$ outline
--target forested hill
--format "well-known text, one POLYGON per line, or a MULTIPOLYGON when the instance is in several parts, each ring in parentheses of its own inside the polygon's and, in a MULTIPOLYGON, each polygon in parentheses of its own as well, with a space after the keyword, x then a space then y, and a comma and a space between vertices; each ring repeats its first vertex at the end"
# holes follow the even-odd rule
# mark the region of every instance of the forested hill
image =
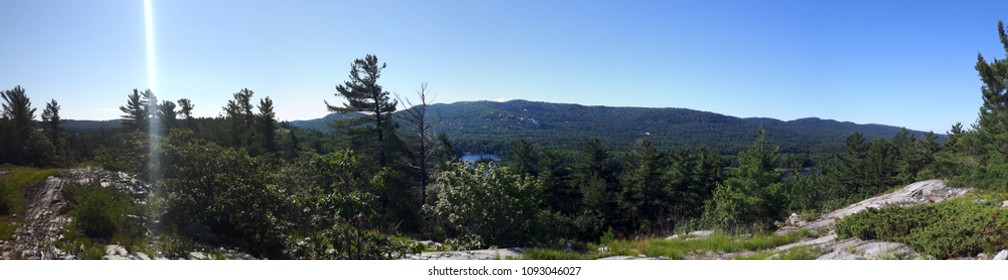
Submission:
MULTIPOLYGON (((867 139, 892 136, 900 131, 901 127, 871 124, 859 124, 812 118, 784 121, 767 118, 741 118, 682 108, 651 108, 592 106, 514 100, 509 102, 473 101, 429 105, 430 116, 441 116, 441 123, 438 129, 451 136, 454 146, 464 152, 495 153, 508 150, 512 142, 520 138, 550 149, 579 149, 586 140, 597 137, 610 147, 621 149, 629 146, 638 138, 647 138, 659 146, 668 148, 703 145, 731 154, 751 145, 760 127, 765 129, 770 140, 780 146, 783 153, 812 153, 836 151, 849 133, 862 132, 867 139)), ((338 117, 331 115, 323 119, 290 122, 296 126, 327 131, 326 123, 338 117)), ((924 132, 910 131, 920 137, 924 132)))

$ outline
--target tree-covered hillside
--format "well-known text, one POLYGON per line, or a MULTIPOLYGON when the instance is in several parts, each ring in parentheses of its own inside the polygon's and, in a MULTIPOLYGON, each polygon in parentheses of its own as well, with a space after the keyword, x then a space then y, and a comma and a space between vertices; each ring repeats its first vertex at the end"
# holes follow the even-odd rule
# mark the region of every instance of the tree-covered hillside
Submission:
MULTIPOLYGON (((514 139, 523 139, 549 149, 577 149, 588 139, 599 138, 605 145, 619 149, 626 149, 638 138, 647 138, 660 147, 671 148, 706 146, 725 154, 734 154, 751 145, 759 128, 765 129, 769 140, 781 144, 781 152, 799 154, 833 152, 838 151, 846 136, 860 131, 866 139, 889 138, 901 131, 899 127, 871 124, 859 124, 814 118, 783 121, 767 118, 741 118, 714 113, 680 108, 652 108, 591 106, 514 100, 506 102, 480 101, 429 105, 429 118, 440 118, 439 130, 450 136, 458 149, 464 152, 507 154, 514 139)), ((322 119, 290 122, 294 126, 329 131, 327 124, 340 116, 332 114, 322 119)), ((924 136, 922 131, 910 131, 918 137, 924 136)))

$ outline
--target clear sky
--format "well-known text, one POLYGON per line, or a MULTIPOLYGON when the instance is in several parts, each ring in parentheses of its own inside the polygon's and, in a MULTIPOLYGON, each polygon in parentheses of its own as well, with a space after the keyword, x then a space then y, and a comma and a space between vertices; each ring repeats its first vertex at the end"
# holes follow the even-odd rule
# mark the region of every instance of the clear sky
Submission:
MULTIPOLYGON (((594 105, 692 108, 743 117, 769 117, 787 120, 812 116, 861 123, 879 123, 945 133, 954 122, 973 123, 980 105, 980 82, 974 68, 978 51, 989 59, 1005 57, 997 36, 996 21, 1008 19, 1008 1, 512 1, 308 1, 152 0, 155 93, 163 100, 193 99, 197 116, 217 116, 233 93, 245 87, 256 91, 256 98, 271 96, 280 120, 319 118, 327 113, 322 101, 343 102, 333 96, 335 84, 346 80, 352 60, 371 53, 388 64, 380 81, 387 90, 411 97, 422 82, 428 82, 439 102, 521 99, 594 105)), ((62 117, 74 119, 113 119, 133 88, 149 88, 143 1, 102 0, 98 1, 0 0, 0 89, 23 85, 36 108, 55 98, 62 106, 62 117)))

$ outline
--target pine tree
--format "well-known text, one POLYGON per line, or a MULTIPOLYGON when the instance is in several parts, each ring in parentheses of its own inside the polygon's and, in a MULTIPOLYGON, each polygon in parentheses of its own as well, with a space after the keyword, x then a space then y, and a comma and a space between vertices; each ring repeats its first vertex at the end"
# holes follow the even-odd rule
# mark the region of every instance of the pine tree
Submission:
POLYGON ((260 100, 259 113, 256 117, 259 128, 259 133, 263 146, 262 148, 269 153, 273 153, 277 151, 277 145, 275 137, 276 122, 272 99, 268 97, 260 100))
POLYGON ((56 148, 60 147, 60 140, 62 133, 62 129, 60 125, 61 120, 59 114, 60 107, 56 100, 52 99, 46 106, 41 116, 50 140, 56 148))
POLYGON ((623 188, 620 204, 628 219, 628 223, 633 229, 639 232, 648 232, 666 227, 665 220, 667 212, 668 200, 670 196, 663 177, 665 155, 658 151, 656 147, 649 141, 645 139, 638 139, 631 151, 626 165, 627 169, 624 173, 623 188))
POLYGON ((165 134, 173 128, 177 127, 177 112, 175 111, 176 105, 174 102, 167 100, 163 101, 159 107, 158 115, 161 122, 161 126, 162 134, 165 134))
POLYGON ((3 108, 3 117, 9 122, 10 130, 10 139, 7 140, 5 151, 11 153, 10 160, 16 163, 21 164, 29 162, 32 155, 28 154, 28 147, 32 132, 35 130, 34 124, 35 108, 31 108, 31 103, 24 90, 21 86, 17 86, 13 89, 4 91, 1 95, 4 101, 3 108))
POLYGON ((127 105, 120 106, 120 109, 123 113, 122 118, 123 127, 128 130, 135 131, 142 131, 146 132, 146 127, 143 125, 147 123, 147 104, 138 89, 134 89, 132 94, 128 95, 127 105))
POLYGON ((195 129, 194 125, 194 121, 192 115, 192 110, 194 109, 194 105, 192 103, 189 99, 184 98, 178 100, 178 104, 180 108, 177 114, 181 114, 185 119, 187 127, 191 130, 195 129))
POLYGON ((228 132, 234 147, 248 147, 251 143, 254 118, 253 111, 253 106, 251 102, 254 91, 245 88, 233 94, 233 99, 228 101, 228 103, 223 109, 225 110, 228 126, 228 132))
MULTIPOLYGON (((377 145, 379 167, 387 167, 385 136, 392 136, 394 128, 391 119, 391 113, 395 111, 398 103, 390 98, 390 94, 377 83, 386 64, 380 63, 375 55, 368 54, 365 58, 355 60, 351 66, 349 80, 336 86, 335 97, 346 99, 342 106, 335 106, 325 102, 329 111, 341 114, 356 113, 365 113, 361 117, 346 119, 336 125, 342 127, 349 127, 369 123, 373 125, 368 127, 374 138, 374 145, 377 145)), ((365 144, 370 141, 361 141, 365 144)))
POLYGON ((539 154, 531 144, 523 139, 520 139, 514 143, 512 150, 511 162, 518 174, 524 178, 528 177, 535 178, 539 176, 539 162, 538 164, 539 154))

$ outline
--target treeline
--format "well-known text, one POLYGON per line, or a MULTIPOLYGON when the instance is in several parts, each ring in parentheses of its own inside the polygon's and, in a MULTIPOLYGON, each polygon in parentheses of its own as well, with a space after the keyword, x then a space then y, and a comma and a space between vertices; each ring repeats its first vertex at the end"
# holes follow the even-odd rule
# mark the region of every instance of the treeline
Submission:
MULTIPOLYGON (((460 153, 429 110, 426 84, 419 88, 416 101, 392 98, 378 82, 385 65, 372 55, 353 61, 348 80, 337 86, 335 95, 345 102, 325 105, 330 111, 349 116, 335 121, 336 136, 295 128, 276 121, 271 98, 254 99, 254 91, 241 88, 222 108, 221 118, 194 118, 191 113, 195 105, 187 99, 160 101, 152 91, 132 90, 121 107, 123 129, 70 136, 59 129, 58 105, 52 100, 38 123, 21 86, 4 92, 3 161, 16 164, 65 166, 90 161, 107 168, 139 175, 155 185, 156 194, 147 212, 158 221, 161 234, 170 234, 195 225, 207 226, 223 243, 263 257, 327 259, 394 258, 416 248, 403 238, 440 240, 457 249, 493 246, 549 246, 566 243, 596 242, 604 236, 630 237, 663 234, 681 230, 712 228, 728 231, 768 231, 792 212, 815 213, 850 203, 895 186, 944 173, 935 155, 946 151, 934 133, 919 138, 904 130, 892 138, 868 141, 860 133, 850 134, 840 153, 814 160, 807 157, 786 157, 761 129, 751 146, 725 159, 724 152, 701 146, 668 150, 655 145, 656 136, 637 138, 628 149, 619 149, 595 139, 577 145, 582 149, 560 151, 533 144, 525 139, 511 139, 507 162, 466 164, 459 162, 460 153), (393 114, 401 102, 410 106, 393 121, 393 114)), ((110 225, 112 235, 140 238, 114 228, 132 228, 136 226, 110 225)), ((964 142, 957 131, 952 143, 964 142)))

